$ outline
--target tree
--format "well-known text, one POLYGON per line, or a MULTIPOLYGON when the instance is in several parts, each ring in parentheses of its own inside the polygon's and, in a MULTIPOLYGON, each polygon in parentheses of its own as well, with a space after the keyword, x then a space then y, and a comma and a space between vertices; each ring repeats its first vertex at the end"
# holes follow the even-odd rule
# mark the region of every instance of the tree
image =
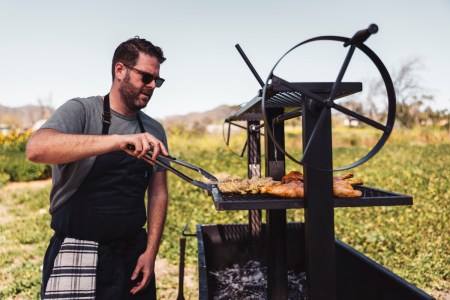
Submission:
POLYGON ((418 73, 424 69, 422 62, 417 58, 413 58, 402 64, 399 69, 394 70, 392 73, 393 82, 396 93, 397 101, 397 113, 396 117, 402 126, 409 128, 411 128, 420 122, 420 115, 422 106, 427 102, 434 99, 433 95, 427 94, 427 90, 421 84, 421 79, 418 73))
MULTIPOLYGON (((419 58, 412 58, 404 62, 397 68, 391 72, 391 76, 396 94, 397 106, 396 120, 400 123, 401 126, 408 128, 412 128, 415 124, 419 124, 423 119, 423 105, 428 102, 433 100, 434 96, 430 94, 428 90, 422 86, 421 82, 422 80, 419 74, 425 67, 419 58)), ((375 98, 381 95, 385 95, 384 84, 381 79, 371 81, 369 85, 370 92, 368 102, 367 112, 373 119, 378 120, 382 119, 381 115, 385 115, 387 111, 378 112, 375 98)))

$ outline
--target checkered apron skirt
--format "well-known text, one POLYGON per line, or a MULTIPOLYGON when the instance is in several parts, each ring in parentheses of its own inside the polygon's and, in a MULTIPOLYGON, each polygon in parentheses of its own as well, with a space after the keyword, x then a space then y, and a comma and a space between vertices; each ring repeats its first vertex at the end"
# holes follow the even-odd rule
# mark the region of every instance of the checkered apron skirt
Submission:
POLYGON ((96 273, 98 257, 98 242, 80 240, 71 238, 65 238, 62 244, 59 252, 54 262, 54 266, 46 287, 44 299, 81 299, 86 300, 91 299, 95 299, 96 277, 96 273))

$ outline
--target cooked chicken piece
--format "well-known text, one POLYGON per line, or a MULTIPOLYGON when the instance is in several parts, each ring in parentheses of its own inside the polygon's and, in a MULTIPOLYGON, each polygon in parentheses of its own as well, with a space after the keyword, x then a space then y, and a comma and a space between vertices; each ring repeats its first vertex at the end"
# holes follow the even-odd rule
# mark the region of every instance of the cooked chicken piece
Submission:
POLYGON ((281 182, 284 183, 288 183, 294 181, 303 181, 303 175, 301 172, 297 171, 291 171, 290 173, 282 177, 281 182))
POLYGON ((225 179, 220 181, 220 182, 224 182, 239 181, 243 180, 242 178, 236 175, 232 175, 225 178, 225 179))
POLYGON ((349 172, 349 173, 343 175, 337 176, 333 176, 333 182, 335 182, 351 178, 353 178, 353 173, 349 172))
POLYGON ((247 180, 243 180, 243 179, 237 176, 230 176, 230 177, 218 183, 219 190, 223 193, 236 193, 245 194, 247 189, 249 185, 247 180))
MULTIPOLYGON (((282 176, 281 182, 284 183, 288 183, 292 181, 302 181, 304 180, 304 176, 301 172, 297 171, 291 171, 291 172, 283 177, 282 176)), ((343 175, 337 176, 333 176, 333 182, 349 179, 349 178, 353 178, 354 174, 350 172, 343 175)), ((347 181, 352 185, 364 184, 363 183, 361 179, 356 179, 353 181, 347 181)))
POLYGON ((333 184, 333 195, 336 197, 348 198, 349 197, 360 197, 362 196, 362 192, 358 190, 354 190, 351 184, 345 180, 341 180, 334 183, 333 184))
POLYGON ((345 181, 349 183, 351 185, 358 185, 363 184, 363 180, 359 178, 351 180, 347 180, 345 179, 353 178, 353 173, 349 173, 339 176, 333 176, 333 183, 336 183, 341 181, 345 181))
POLYGON ((349 181, 351 180, 347 180, 348 183, 353 186, 357 185, 361 185, 363 184, 363 180, 361 179, 352 179, 354 180, 349 181))
POLYGON ((292 181, 286 184, 280 183, 270 186, 261 188, 260 192, 262 193, 260 194, 268 194, 277 196, 285 198, 303 198, 304 196, 304 191, 303 182, 299 181, 292 181))
POLYGON ((255 194, 259 193, 261 187, 265 187, 278 183, 270 177, 262 178, 255 176, 251 179, 243 179, 237 176, 233 176, 219 182, 218 186, 221 193, 228 194, 232 193, 245 194, 250 193, 255 194))
POLYGON ((272 179, 274 178, 270 177, 260 178, 256 176, 255 176, 248 180, 249 186, 247 190, 248 193, 255 194, 259 193, 261 188, 270 186, 275 184, 278 183, 272 179))
POLYGON ((346 180, 346 179, 353 178, 353 173, 349 173, 339 176, 334 176, 333 179, 333 183, 336 183, 341 181, 345 181, 349 183, 349 184, 353 186, 355 185, 359 185, 363 184, 363 180, 361 179, 346 180))

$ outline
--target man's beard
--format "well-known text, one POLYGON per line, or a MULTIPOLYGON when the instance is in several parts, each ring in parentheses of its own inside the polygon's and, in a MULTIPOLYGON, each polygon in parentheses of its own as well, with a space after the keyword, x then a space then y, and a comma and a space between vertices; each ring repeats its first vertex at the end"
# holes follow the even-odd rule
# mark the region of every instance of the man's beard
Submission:
POLYGON ((130 77, 129 72, 125 77, 120 86, 119 87, 119 92, 123 101, 125 105, 129 110, 137 112, 138 111, 146 107, 148 102, 148 101, 143 102, 139 100, 139 96, 142 91, 141 89, 137 88, 134 87, 130 82, 130 77))

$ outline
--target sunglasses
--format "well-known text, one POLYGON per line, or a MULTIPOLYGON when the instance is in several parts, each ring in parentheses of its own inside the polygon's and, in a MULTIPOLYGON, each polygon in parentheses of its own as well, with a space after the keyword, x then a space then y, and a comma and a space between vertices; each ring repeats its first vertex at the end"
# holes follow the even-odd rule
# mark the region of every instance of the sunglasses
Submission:
POLYGON ((137 68, 128 66, 124 64, 124 66, 135 71, 141 75, 141 79, 144 84, 148 84, 154 81, 157 88, 161 87, 165 80, 165 79, 157 77, 151 74, 138 69, 137 68))

